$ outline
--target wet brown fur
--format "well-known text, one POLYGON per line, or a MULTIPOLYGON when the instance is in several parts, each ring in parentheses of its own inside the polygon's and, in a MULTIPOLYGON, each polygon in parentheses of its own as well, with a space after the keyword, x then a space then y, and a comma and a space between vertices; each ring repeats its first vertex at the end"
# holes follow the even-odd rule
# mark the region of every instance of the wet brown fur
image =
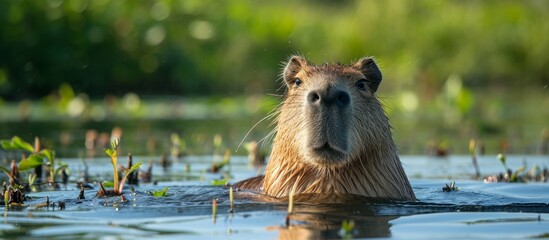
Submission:
MULTIPOLYGON (((293 56, 284 70, 284 79, 288 88, 285 99, 278 111, 276 133, 270 158, 265 170, 265 175, 245 180, 235 184, 236 188, 254 190, 276 198, 284 198, 288 196, 295 182, 299 181, 295 190, 296 195, 303 194, 315 194, 326 196, 334 196, 348 194, 376 198, 412 201, 416 199, 399 159, 396 146, 393 141, 389 122, 375 94, 381 78, 381 73, 371 58, 364 58, 353 65, 331 64, 311 65, 299 56, 293 56), (315 135, 330 139, 330 132, 336 135, 341 131, 330 129, 331 125, 316 126, 306 113, 307 109, 305 97, 308 90, 317 89, 343 89, 349 93, 351 101, 346 128, 346 135, 342 135, 348 144, 344 158, 319 160, 307 150, 315 135), (356 82, 362 79, 368 80, 368 89, 363 92, 356 89, 356 82), (304 83, 298 86, 294 83, 297 78, 304 83)), ((318 116, 314 119, 322 118, 322 123, 327 116, 318 116)), ((327 122, 338 124, 336 119, 327 122)), ((336 143, 340 140, 329 140, 336 143)))

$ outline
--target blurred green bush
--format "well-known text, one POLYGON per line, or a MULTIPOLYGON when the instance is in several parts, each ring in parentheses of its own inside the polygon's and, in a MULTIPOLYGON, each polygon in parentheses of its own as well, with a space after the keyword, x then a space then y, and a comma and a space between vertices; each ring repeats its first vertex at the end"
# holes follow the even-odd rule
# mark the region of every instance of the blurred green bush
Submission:
POLYGON ((434 96, 450 76, 459 76, 468 87, 546 85, 549 77, 549 2, 537 0, 515 1, 430 0, 411 1, 399 0, 377 1, 326 0, 322 1, 258 1, 170 0, 148 1, 118 0, 30 0, 26 1, 0 0, 0 98, 15 100, 45 96, 65 83, 73 87, 76 93, 85 92, 92 98, 129 92, 156 95, 232 95, 275 92, 278 88, 277 80, 281 62, 291 54, 299 53, 317 62, 338 60, 346 63, 365 55, 376 56, 386 76, 384 88, 412 90, 422 97, 434 96))

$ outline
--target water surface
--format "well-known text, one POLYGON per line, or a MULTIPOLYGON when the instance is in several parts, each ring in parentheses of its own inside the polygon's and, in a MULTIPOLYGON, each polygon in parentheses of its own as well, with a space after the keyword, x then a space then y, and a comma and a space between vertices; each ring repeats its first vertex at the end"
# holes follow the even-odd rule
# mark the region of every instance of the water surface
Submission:
MULTIPOLYGON (((232 156, 230 167, 218 173, 206 172, 213 160, 212 156, 193 156, 180 159, 165 171, 156 163, 153 168, 153 180, 158 181, 157 186, 151 183, 134 186, 135 192, 125 189, 125 195, 128 200, 123 202, 117 197, 103 198, 95 197, 98 188, 85 191, 85 199, 76 199, 79 192, 74 182, 58 191, 44 191, 27 194, 32 198, 26 202, 28 207, 17 210, 12 209, 4 213, 4 220, 0 225, 0 236, 6 238, 21 236, 32 238, 85 238, 92 239, 113 236, 125 239, 176 239, 180 238, 191 239, 231 238, 270 239, 276 238, 289 239, 360 237, 402 238, 406 239, 432 236, 439 238, 515 238, 546 237, 549 233, 549 186, 545 183, 502 183, 486 184, 479 180, 473 180, 474 172, 469 156, 457 156, 446 158, 432 158, 421 156, 403 156, 402 160, 419 202, 357 202, 349 204, 296 204, 293 214, 287 215, 287 204, 261 201, 254 194, 237 191, 233 213, 229 213, 229 189, 223 186, 213 186, 212 181, 229 174, 232 182, 255 175, 258 169, 248 166, 246 157, 232 156), (66 210, 37 208, 37 204, 45 202, 46 195, 54 203, 65 202, 66 210), (168 197, 157 198, 147 195, 148 191, 161 190, 165 186, 169 186, 168 197), (442 192, 442 186, 455 180, 458 191, 442 192), (342 230, 342 223, 353 219, 355 225, 350 231, 342 230), (217 199, 217 216, 212 215, 212 199, 217 199)), ((83 169, 83 161, 87 162, 92 178, 96 180, 109 179, 111 170, 110 160, 103 158, 85 159, 61 159, 68 163, 73 171, 71 178, 76 178, 83 169)), ((549 159, 543 156, 508 156, 508 166, 514 169, 524 164, 545 166, 549 159)), ((503 169, 495 156, 482 156, 479 161, 483 175, 499 173, 503 169)), ((151 157, 134 157, 136 161, 148 162, 151 157)))

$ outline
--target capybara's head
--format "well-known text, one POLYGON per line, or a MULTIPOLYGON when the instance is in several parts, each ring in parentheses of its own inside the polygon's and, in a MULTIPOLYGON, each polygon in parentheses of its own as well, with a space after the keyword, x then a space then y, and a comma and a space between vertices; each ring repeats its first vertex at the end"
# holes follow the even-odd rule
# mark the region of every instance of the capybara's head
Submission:
POLYGON ((349 164, 354 159, 360 159, 360 155, 386 143, 385 138, 390 136, 390 129, 388 120, 375 94, 382 79, 381 72, 372 58, 363 58, 351 65, 332 64, 318 65, 309 64, 303 57, 293 55, 288 62, 283 72, 283 78, 287 87, 286 98, 280 110, 279 130, 292 137, 284 140, 294 141, 294 151, 301 155, 300 159, 314 165, 331 166, 339 166, 349 164))
POLYGON ((279 199, 295 195, 299 201, 348 202, 350 196, 359 196, 371 198, 406 200, 415 200, 415 195, 402 167, 391 133, 389 122, 375 94, 382 79, 379 69, 371 58, 364 58, 353 64, 348 65, 336 64, 314 65, 299 56, 293 56, 287 63, 283 73, 284 82, 287 88, 284 101, 279 109, 275 137, 269 161, 265 169, 265 175, 239 182, 234 186, 244 189, 253 189, 279 199))

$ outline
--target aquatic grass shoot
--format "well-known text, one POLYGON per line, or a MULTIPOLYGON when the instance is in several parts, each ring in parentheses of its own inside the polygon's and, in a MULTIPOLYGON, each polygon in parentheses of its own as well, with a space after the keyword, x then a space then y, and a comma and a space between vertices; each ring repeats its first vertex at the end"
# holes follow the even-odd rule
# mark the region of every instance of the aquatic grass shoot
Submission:
POLYGON ((472 159, 473 165, 475 169, 476 175, 476 179, 480 179, 481 175, 480 169, 478 164, 477 155, 477 143, 476 139, 471 139, 469 143, 469 151, 472 159))
POLYGON ((223 160, 219 163, 216 162, 216 158, 214 156, 214 161, 210 167, 210 168, 208 171, 212 173, 216 173, 226 166, 229 166, 230 168, 230 164, 231 152, 228 150, 226 150, 223 156, 223 160))
POLYGON ((111 148, 105 150, 106 154, 111 158, 111 162, 113 169, 113 181, 115 189, 118 189, 119 185, 118 184, 119 180, 117 166, 118 166, 117 161, 117 149, 119 145, 120 139, 114 138, 111 142, 111 148))
POLYGON ((113 178, 112 187, 115 188, 111 191, 107 191, 104 185, 110 186, 110 184, 104 184, 101 182, 99 182, 100 186, 100 190, 98 191, 97 196, 107 196, 111 195, 118 196, 123 196, 123 188, 128 177, 132 172, 139 169, 141 162, 136 163, 128 169, 124 169, 124 176, 120 179, 118 174, 117 151, 120 141, 121 140, 117 138, 113 138, 111 142, 111 148, 105 150, 106 154, 111 158, 111 163, 113 167, 113 178))
POLYGON ((234 211, 234 197, 233 188, 232 185, 229 189, 229 196, 230 206, 229 213, 233 213, 234 211))
POLYGON ((214 225, 216 223, 217 211, 217 199, 213 199, 212 204, 212 213, 213 221, 214 225))
POLYGON ((510 168, 507 167, 506 160, 506 156, 504 154, 500 153, 497 156, 498 160, 502 163, 503 166, 505 171, 506 171, 510 168))
POLYGON ((293 212, 294 204, 294 200, 295 188, 296 188, 299 181, 300 181, 300 177, 298 177, 298 178, 294 183, 294 185, 293 185, 289 195, 288 209, 287 211, 288 213, 286 217, 286 226, 289 226, 290 224, 290 216, 293 212))
POLYGON ((1 171, 9 178, 10 184, 11 185, 15 185, 16 181, 18 182, 19 174, 17 166, 14 160, 13 159, 10 165, 10 169, 8 169, 2 166, 0 166, 0 171, 1 171))
POLYGON ((294 201, 294 197, 295 189, 296 185, 294 183, 294 186, 293 186, 289 195, 288 211, 287 209, 288 214, 289 214, 293 213, 294 201))
POLYGON ((3 195, 4 203, 6 210, 8 209, 9 205, 9 199, 10 199, 9 197, 10 193, 8 189, 7 190, 6 186, 4 182, 4 188, 3 195))

